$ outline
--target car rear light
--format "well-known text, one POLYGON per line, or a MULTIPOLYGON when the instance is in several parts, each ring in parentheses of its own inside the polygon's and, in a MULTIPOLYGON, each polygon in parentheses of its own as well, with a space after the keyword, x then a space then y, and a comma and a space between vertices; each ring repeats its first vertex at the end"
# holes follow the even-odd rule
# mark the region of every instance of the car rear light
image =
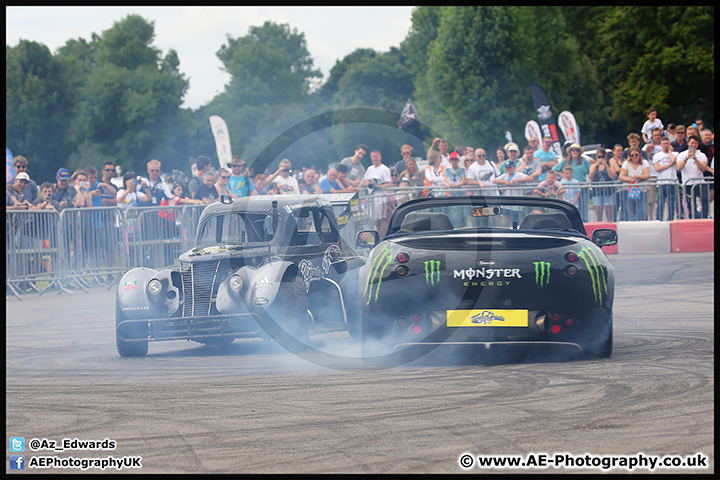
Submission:
POLYGON ((414 334, 418 335, 422 332, 422 328, 421 326, 416 324, 412 326, 411 331, 414 334))
POLYGON ((413 314, 411 317, 412 321, 415 322, 419 322, 421 318, 419 314, 413 314))
POLYGON ((565 256, 566 261, 571 262, 576 262, 578 257, 577 258, 577 254, 574 252, 568 252, 565 256))
POLYGON ((556 324, 553 324, 550 329, 553 334, 557 334, 559 333, 561 329, 560 325, 556 324))
POLYGON ((557 313, 556 313, 552 315, 552 320, 556 322, 558 322, 560 319, 561 318, 559 314, 557 313))
POLYGON ((397 327, 402 328, 406 327, 408 323, 406 318, 402 317, 401 317, 396 320, 397 327))
POLYGON ((409 260, 409 256, 405 253, 400 253, 396 256, 396 260, 400 263, 407 263, 409 260))
POLYGON ((564 269, 564 273, 568 276, 573 277, 577 274, 577 267, 576 267, 573 265, 569 265, 564 269))
POLYGON ((396 270, 396 272, 399 276, 403 277, 408 275, 409 271, 409 270, 406 266, 402 265, 400 265, 396 270))
POLYGON ((574 320, 572 318, 568 318, 567 320, 566 318, 565 324, 566 326, 571 327, 574 325, 574 320))

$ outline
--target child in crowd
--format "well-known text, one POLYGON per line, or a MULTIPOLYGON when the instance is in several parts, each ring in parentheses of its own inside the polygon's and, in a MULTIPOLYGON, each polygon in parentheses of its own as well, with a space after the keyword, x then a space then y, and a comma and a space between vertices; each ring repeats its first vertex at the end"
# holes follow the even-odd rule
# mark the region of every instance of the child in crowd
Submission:
POLYGON ((556 176, 557 172, 551 169, 546 171, 546 179, 538 184, 537 188, 534 191, 535 194, 545 197, 556 198, 558 197, 558 193, 562 191, 563 187, 562 183, 558 181, 556 176))
POLYGON ((657 110, 653 108, 649 108, 647 111, 647 115, 648 119, 643 125, 641 131, 643 139, 646 144, 650 142, 652 134, 652 129, 658 128, 664 131, 664 127, 663 123, 657 116, 657 110))
POLYGON ((561 194, 563 200, 572 203, 577 207, 581 189, 578 187, 572 187, 573 184, 579 184, 578 180, 573 177, 573 167, 567 164, 562 170, 563 178, 561 181, 563 188, 559 193, 561 194))

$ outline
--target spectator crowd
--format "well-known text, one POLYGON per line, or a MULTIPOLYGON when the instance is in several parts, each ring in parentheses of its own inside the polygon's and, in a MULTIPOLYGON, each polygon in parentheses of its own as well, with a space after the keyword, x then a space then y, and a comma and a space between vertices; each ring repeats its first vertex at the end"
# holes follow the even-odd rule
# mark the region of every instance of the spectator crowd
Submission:
POLYGON ((597 221, 640 220, 673 220, 678 215, 707 218, 714 195, 714 135, 698 118, 691 125, 663 124, 652 107, 639 133, 629 133, 626 148, 621 143, 587 152, 578 144, 565 142, 560 159, 552 149, 553 138, 530 138, 522 148, 512 141, 492 152, 471 146, 458 147, 451 151, 447 140, 435 138, 423 159, 413 155, 412 145, 401 145, 399 161, 384 162, 382 153, 363 144, 357 146, 352 155, 332 164, 323 174, 315 167, 294 169, 290 159, 282 159, 275 171, 253 172, 241 157, 234 156, 226 168, 216 168, 207 156, 196 157, 188 179, 183 171, 162 172, 160 160, 148 160, 146 174, 126 173, 121 177, 115 163, 108 161, 98 168, 91 165, 71 173, 65 168, 58 168, 54 180, 37 184, 27 173, 28 160, 20 155, 13 159, 14 176, 6 186, 6 210, 55 210, 106 206, 133 207, 196 204, 207 204, 218 201, 223 194, 235 198, 256 195, 353 193, 376 198, 371 207, 382 231, 382 219, 387 218, 399 201, 409 198, 410 192, 425 196, 482 194, 487 195, 531 195, 561 199, 575 204, 586 222, 591 205, 597 221), (683 197, 693 201, 687 205, 679 205, 683 197), (371 163, 362 162, 369 153, 371 163), (678 195, 680 185, 686 195, 678 195))

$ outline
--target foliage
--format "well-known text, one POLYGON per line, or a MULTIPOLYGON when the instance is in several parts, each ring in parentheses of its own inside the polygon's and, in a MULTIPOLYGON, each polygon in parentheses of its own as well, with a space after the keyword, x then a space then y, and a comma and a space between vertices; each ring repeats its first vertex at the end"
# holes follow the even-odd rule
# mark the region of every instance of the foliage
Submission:
MULTIPOLYGON (((590 132, 601 124, 601 98, 591 63, 579 53, 577 45, 565 31, 561 9, 553 7, 491 7, 448 7, 438 10, 433 7, 427 7, 437 13, 438 22, 429 22, 432 33, 415 26, 405 44, 412 45, 419 43, 412 37, 433 38, 421 51, 427 58, 425 68, 418 72, 416 79, 417 106, 420 111, 425 112, 453 144, 483 145, 492 148, 504 142, 504 132, 509 129, 517 142, 524 141, 524 124, 536 116, 528 90, 528 84, 537 83, 544 88, 552 100, 556 113, 566 109, 577 112, 578 121, 590 132)), ((417 14, 422 20, 429 15, 417 14)), ((416 13, 421 12, 425 7, 420 7, 416 13)))
POLYGON ((55 59, 47 47, 39 43, 21 40, 16 47, 6 47, 6 145, 10 147, 15 155, 23 155, 29 160, 28 173, 37 178, 38 173, 52 172, 49 178, 53 178, 58 166, 69 153, 71 147, 67 141, 67 119, 72 108, 72 99, 62 63, 55 59))
POLYGON ((189 83, 181 71, 181 60, 173 49, 163 54, 154 44, 154 23, 132 14, 90 39, 71 39, 53 55, 43 44, 22 40, 14 47, 6 46, 6 146, 29 159, 29 173, 39 181, 52 179, 60 165, 72 169, 109 160, 142 173, 149 158, 161 159, 165 173, 177 168, 189 174, 190 163, 200 154, 214 158, 215 146, 207 117, 220 114, 228 125, 233 153, 258 162, 256 173, 283 157, 291 158, 295 168, 313 164, 323 169, 351 154, 360 142, 381 151, 388 166, 396 162, 401 144, 408 143, 422 156, 434 134, 445 136, 453 146, 467 144, 491 149, 502 143, 507 129, 518 143, 524 143, 524 124, 537 116, 527 86, 534 82, 546 89, 556 115, 564 109, 573 112, 580 125, 584 142, 622 143, 629 131, 639 131, 649 106, 656 107, 663 122, 690 123, 700 115, 708 126, 714 125, 714 7, 708 6, 425 6, 414 8, 411 27, 402 44, 385 52, 360 47, 335 63, 324 84, 307 47, 304 34, 286 24, 267 22, 236 38, 229 35, 216 53, 232 80, 211 102, 193 111, 180 107, 189 83), (408 97, 413 100, 421 119, 402 132, 394 124, 408 97))

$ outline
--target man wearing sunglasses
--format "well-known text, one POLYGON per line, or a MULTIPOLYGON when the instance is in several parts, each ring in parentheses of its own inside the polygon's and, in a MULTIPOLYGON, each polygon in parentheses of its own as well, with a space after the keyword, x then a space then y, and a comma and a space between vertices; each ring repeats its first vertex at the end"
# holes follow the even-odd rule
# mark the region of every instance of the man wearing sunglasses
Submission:
POLYGON ((7 182, 7 185, 12 185, 15 183, 15 179, 19 173, 24 173, 28 176, 27 183, 22 191, 25 198, 31 203, 38 197, 38 188, 36 182, 30 178, 27 172, 28 160, 22 156, 16 156, 13 160, 13 165, 15 172, 15 176, 7 182))
POLYGON ((112 180, 115 174, 115 166, 113 161, 106 161, 103 165, 101 171, 101 178, 94 187, 99 187, 102 185, 101 189, 102 193, 101 197, 102 199, 101 206, 116 206, 117 204, 116 198, 117 192, 117 187, 113 184, 112 180))
POLYGON ((533 157, 534 158, 540 159, 541 173, 537 179, 538 183, 546 179, 546 172, 554 167, 558 162, 557 154, 551 149, 553 142, 552 138, 549 136, 545 136, 542 141, 541 148, 534 152, 533 157))
POLYGON ((228 166, 231 170, 228 187, 236 196, 241 197, 252 196, 258 194, 251 179, 245 170, 246 164, 242 158, 238 156, 233 156, 228 166))
POLYGON ((138 206, 160 206, 164 198, 168 203, 173 197, 170 187, 164 182, 160 176, 161 166, 161 162, 155 159, 152 159, 147 164, 148 178, 141 178, 142 184, 145 188, 150 193, 151 197, 149 202, 140 201, 138 206))

